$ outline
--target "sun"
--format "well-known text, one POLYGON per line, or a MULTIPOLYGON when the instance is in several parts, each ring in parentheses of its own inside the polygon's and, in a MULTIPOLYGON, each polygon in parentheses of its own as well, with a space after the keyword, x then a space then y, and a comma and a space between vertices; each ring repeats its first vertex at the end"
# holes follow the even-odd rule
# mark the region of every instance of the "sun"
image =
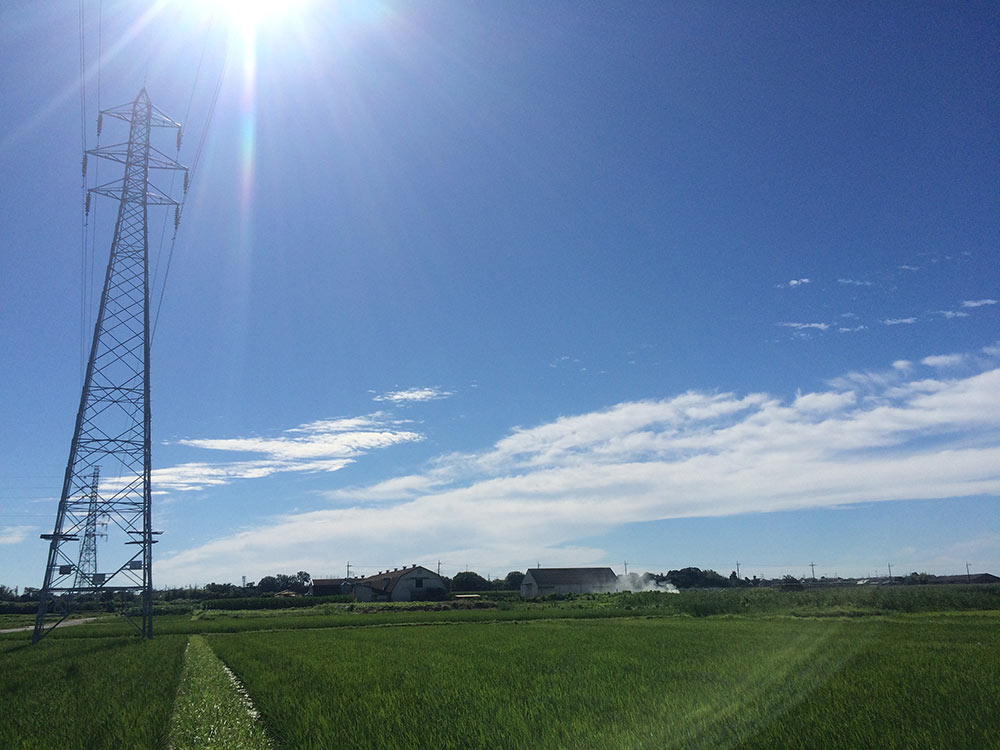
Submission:
POLYGON ((306 11, 310 0, 211 0, 209 4, 232 29, 246 36, 255 36, 261 29, 279 27, 284 23, 295 20, 299 20, 306 11))

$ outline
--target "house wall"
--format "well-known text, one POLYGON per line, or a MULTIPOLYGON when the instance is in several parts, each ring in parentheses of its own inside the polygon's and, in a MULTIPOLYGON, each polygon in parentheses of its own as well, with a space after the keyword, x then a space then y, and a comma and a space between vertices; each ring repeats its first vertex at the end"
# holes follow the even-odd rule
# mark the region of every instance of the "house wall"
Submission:
POLYGON ((597 583, 596 581, 574 584, 540 585, 534 581, 530 568, 522 582, 520 592, 521 598, 533 598, 555 594, 611 593, 617 590, 616 583, 606 582, 597 583))
POLYGON ((446 586, 441 578, 436 574, 425 569, 415 568, 400 577, 393 588, 391 600, 403 602, 412 600, 420 597, 422 593, 434 589, 445 590, 446 586))
POLYGON ((520 594, 522 598, 534 598, 538 596, 538 587, 533 578, 529 569, 522 581, 520 589, 520 594))

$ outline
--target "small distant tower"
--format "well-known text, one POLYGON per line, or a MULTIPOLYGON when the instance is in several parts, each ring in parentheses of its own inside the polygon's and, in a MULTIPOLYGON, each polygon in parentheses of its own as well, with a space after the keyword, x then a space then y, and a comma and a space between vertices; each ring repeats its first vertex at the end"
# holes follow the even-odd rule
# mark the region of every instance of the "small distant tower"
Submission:
POLYGON ((50 544, 32 641, 37 642, 72 611, 79 595, 113 593, 121 613, 141 637, 152 638, 152 548, 154 532, 151 523, 149 260, 148 255, 147 206, 174 205, 176 227, 179 203, 149 184, 149 169, 180 170, 186 174, 186 168, 151 145, 151 128, 176 128, 178 150, 181 126, 153 106, 144 88, 132 103, 101 111, 98 121, 98 136, 105 116, 130 123, 129 141, 86 151, 84 158, 85 173, 87 155, 107 159, 124 165, 123 178, 91 188, 86 196, 88 210, 92 193, 119 200, 113 240, 53 533, 41 535, 50 544), (97 517, 108 520, 108 532, 101 556, 103 572, 97 572, 97 517), (55 622, 45 622, 50 608, 58 615, 55 622))
POLYGON ((84 537, 80 548, 80 552, 74 587, 78 589, 94 585, 94 580, 97 573, 97 553, 96 549, 97 531, 97 520, 99 512, 99 495, 98 491, 100 471, 100 466, 94 466, 91 478, 90 503, 86 519, 84 537))

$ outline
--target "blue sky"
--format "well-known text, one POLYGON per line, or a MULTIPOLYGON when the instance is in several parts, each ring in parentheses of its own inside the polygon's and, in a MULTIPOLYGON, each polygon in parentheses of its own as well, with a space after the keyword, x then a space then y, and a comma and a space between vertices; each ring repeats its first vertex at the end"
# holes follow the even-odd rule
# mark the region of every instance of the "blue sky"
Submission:
MULTIPOLYGON (((154 570, 156 585, 183 585, 306 570, 318 577, 418 563, 497 576, 530 566, 607 564, 654 572, 688 565, 760 575, 868 575, 877 572, 1000 570, 1000 141, 1000 12, 995 4, 853 3, 284 3, 252 32, 221 10, 214 18, 204 2, 102 2, 84 2, 87 147, 94 147, 96 110, 132 101, 144 83, 155 106, 187 125, 179 160, 192 164, 220 75, 221 85, 172 258, 153 346, 154 520, 162 533, 154 570)), ((82 380, 86 324, 97 301, 81 279, 104 274, 114 206, 99 202, 91 227, 97 263, 82 260, 80 183, 81 119, 79 7, 67 2, 13 2, 0 7, 0 141, 2 246, 0 250, 0 583, 39 586, 63 472, 82 380)), ((151 260, 161 284, 170 244, 160 240, 163 217, 151 209, 151 260)))

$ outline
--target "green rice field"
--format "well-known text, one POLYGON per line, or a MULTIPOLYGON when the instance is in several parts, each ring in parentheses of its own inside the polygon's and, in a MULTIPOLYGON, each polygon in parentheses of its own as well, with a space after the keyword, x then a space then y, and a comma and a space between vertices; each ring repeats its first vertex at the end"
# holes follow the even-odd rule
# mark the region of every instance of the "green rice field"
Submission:
POLYGON ((315 611, 206 613, 158 618, 153 642, 115 636, 116 621, 88 623, 54 633, 34 647, 28 633, 0 635, 0 704, 7 709, 0 725, 0 748, 257 748, 1000 748, 1000 609, 979 609, 980 592, 957 610, 954 591, 944 592, 937 612, 930 604, 934 592, 922 591, 920 605, 888 608, 860 600, 819 602, 791 594, 774 611, 730 597, 745 612, 693 615, 684 608, 711 609, 701 591, 660 597, 641 607, 642 598, 594 597, 492 608, 427 611, 388 607, 363 613, 325 605, 315 611))

